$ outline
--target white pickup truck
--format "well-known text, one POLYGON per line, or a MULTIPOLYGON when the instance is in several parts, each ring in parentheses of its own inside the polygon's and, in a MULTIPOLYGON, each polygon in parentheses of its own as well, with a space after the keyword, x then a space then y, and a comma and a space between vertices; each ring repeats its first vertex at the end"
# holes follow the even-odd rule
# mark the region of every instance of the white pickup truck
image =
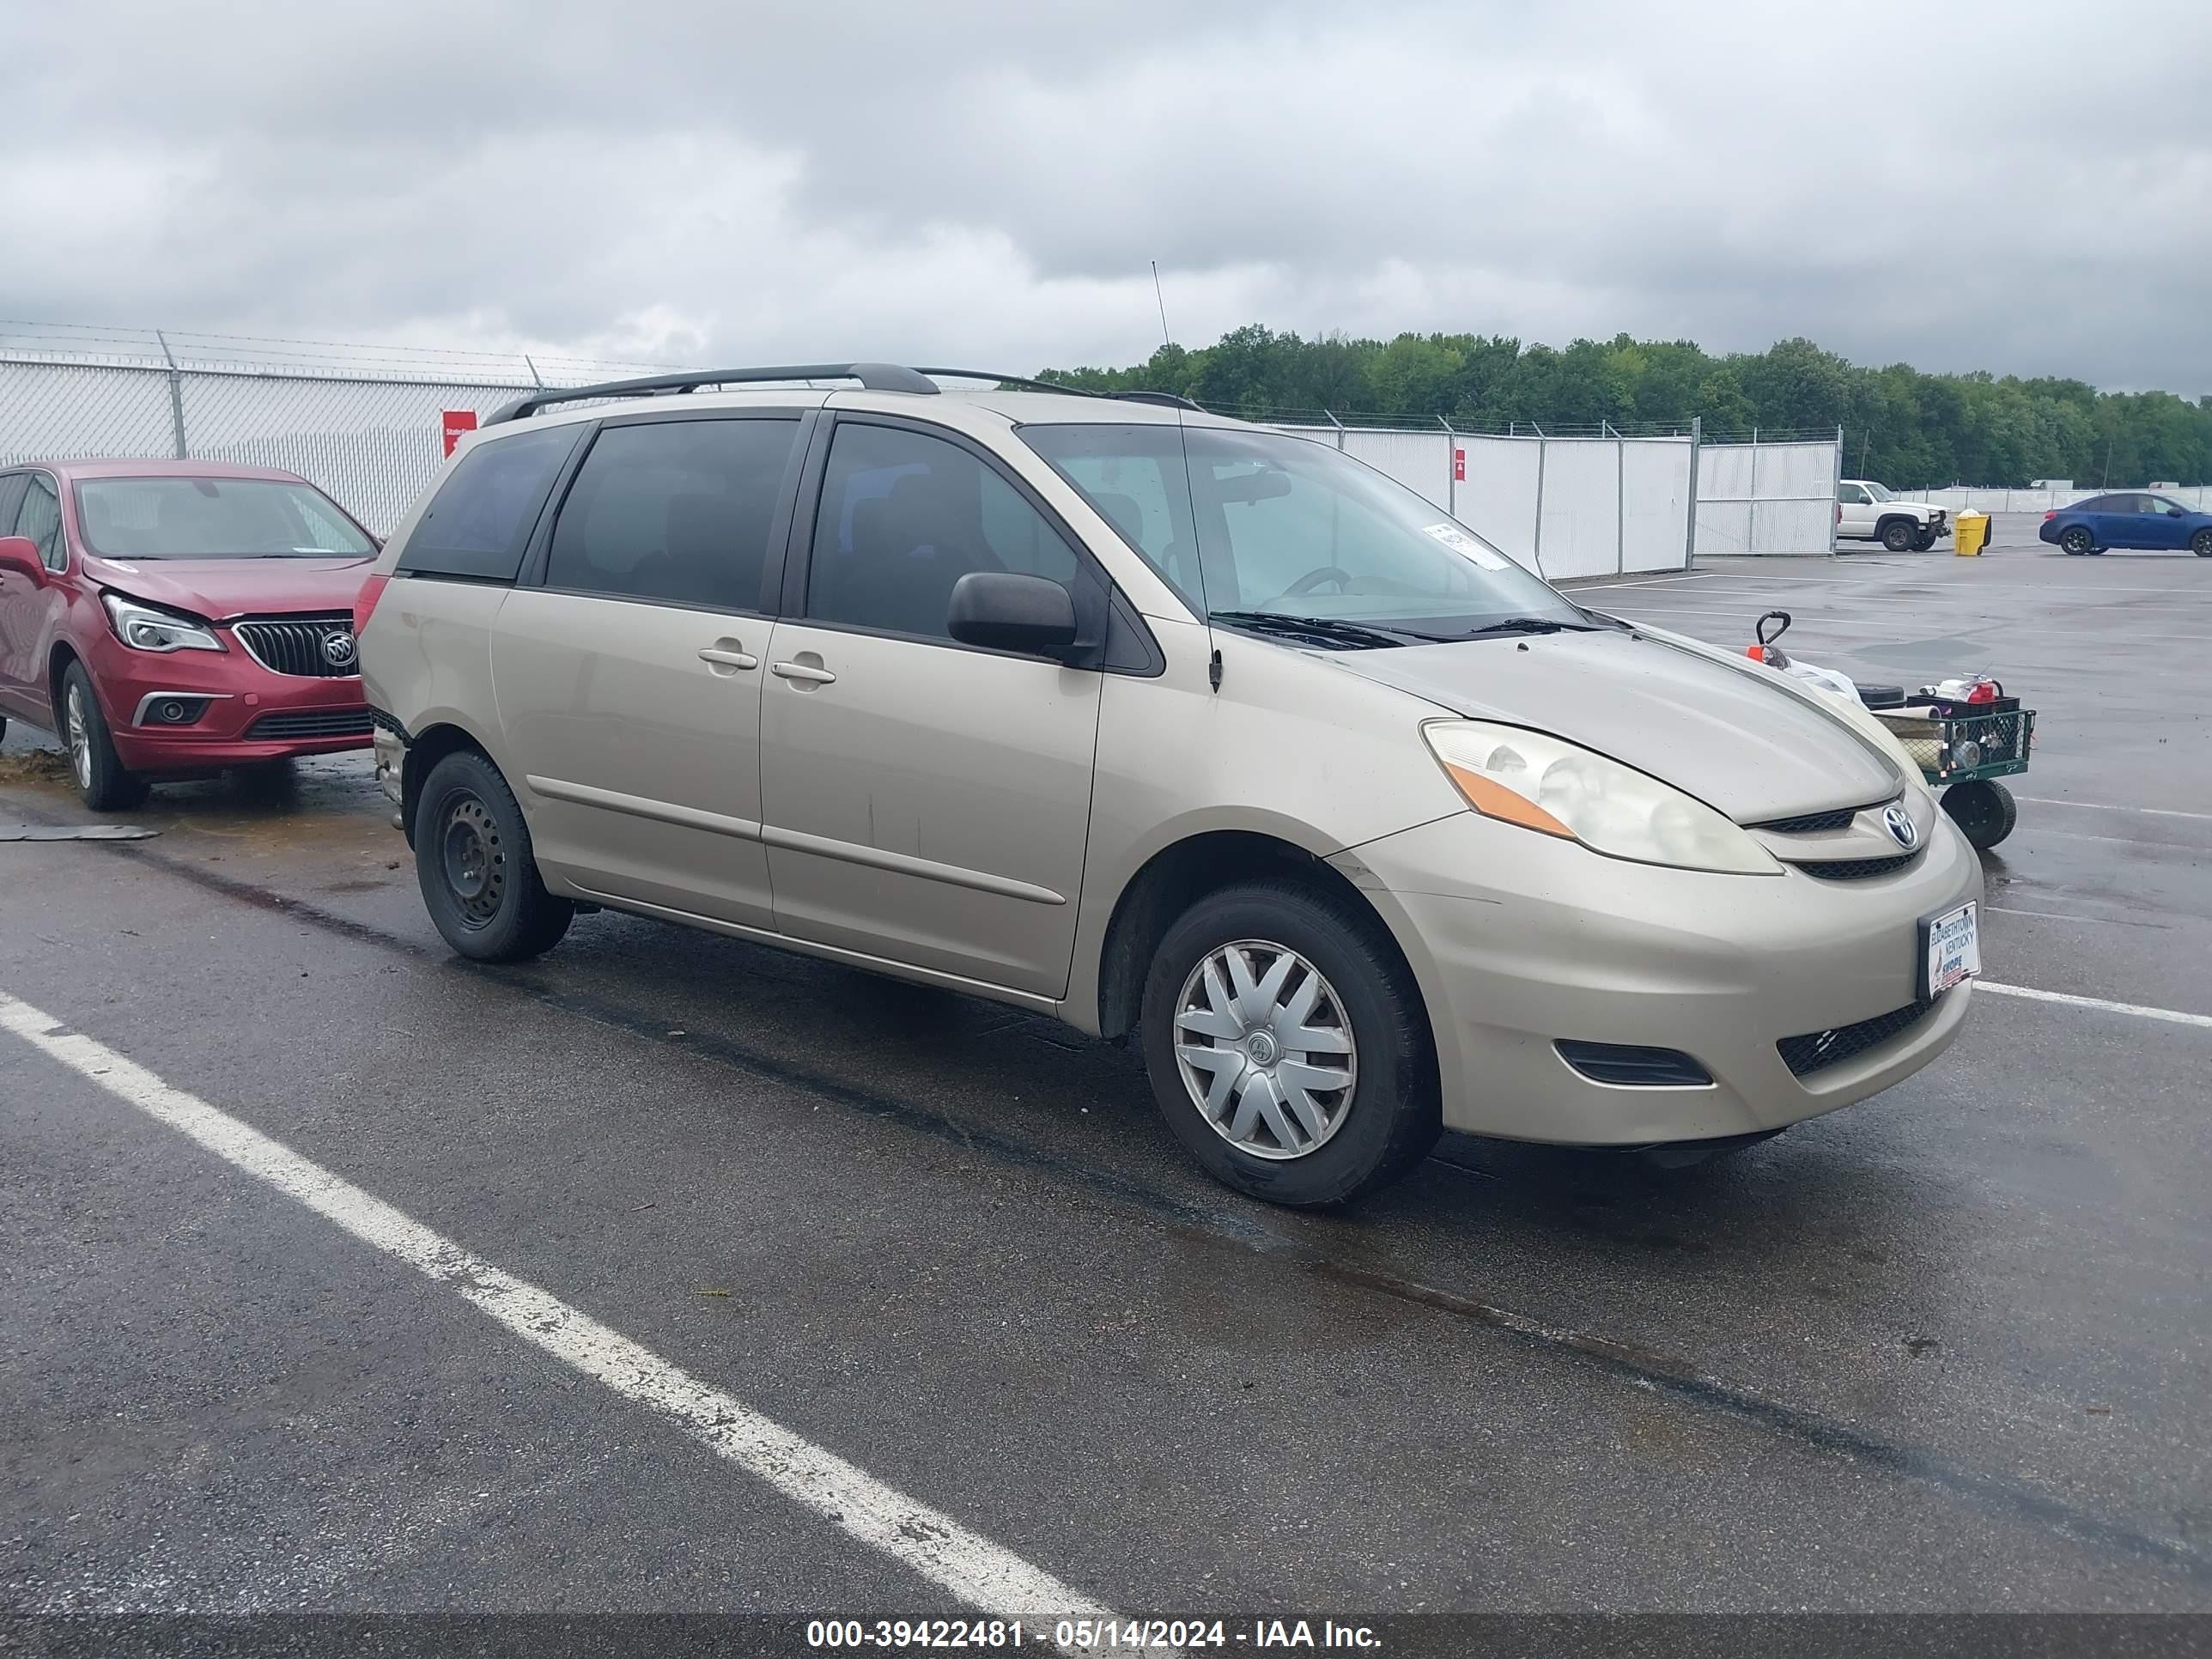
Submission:
POLYGON ((1932 504, 1900 499, 1881 483, 1866 480, 1843 480, 1838 483, 1836 534, 1839 539, 1878 540, 1890 552, 1927 551, 1949 530, 1948 510, 1932 504))

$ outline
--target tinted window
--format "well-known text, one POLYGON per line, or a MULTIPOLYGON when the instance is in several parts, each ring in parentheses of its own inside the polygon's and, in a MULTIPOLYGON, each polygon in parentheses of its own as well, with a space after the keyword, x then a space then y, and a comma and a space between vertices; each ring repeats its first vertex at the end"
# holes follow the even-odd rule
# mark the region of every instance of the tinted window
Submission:
POLYGON ((1866 491, 1856 484, 1846 483, 1839 487, 1838 496, 1839 501, 1848 504, 1866 504, 1869 500, 1866 491))
POLYGON ((37 544, 43 563, 50 569, 62 569, 66 562, 61 535, 61 520, 58 501, 50 481, 43 474, 33 474, 17 514, 15 533, 27 538, 37 544))
POLYGON ((620 596, 749 610, 758 609, 770 523, 799 427, 791 420, 722 419, 614 426, 602 429, 578 472, 556 523, 547 568, 547 586, 620 596))
POLYGON ((374 544, 319 492, 307 484, 278 480, 170 477, 87 479, 75 484, 81 538, 89 550, 106 556, 130 559, 179 559, 374 555, 374 544))
POLYGON ((1072 584, 1079 568, 1077 555, 1025 497, 969 452, 951 442, 902 429, 843 422, 837 428, 826 470, 813 544, 806 612, 813 619, 933 637, 945 637, 950 595, 959 577, 971 571, 1018 571, 1072 584))
POLYGON ((2077 505, 2075 511, 2092 513, 2128 513, 2133 510, 2131 498, 2124 495, 2108 495, 2090 499, 2077 505))
POLYGON ((480 442, 463 458, 441 488, 416 526, 396 568, 402 574, 440 574, 506 581, 514 580, 539 511, 555 478, 585 430, 581 423, 569 423, 480 442))
POLYGON ((18 509, 28 482, 28 474, 0 475, 0 536, 9 536, 17 533, 15 528, 18 509))

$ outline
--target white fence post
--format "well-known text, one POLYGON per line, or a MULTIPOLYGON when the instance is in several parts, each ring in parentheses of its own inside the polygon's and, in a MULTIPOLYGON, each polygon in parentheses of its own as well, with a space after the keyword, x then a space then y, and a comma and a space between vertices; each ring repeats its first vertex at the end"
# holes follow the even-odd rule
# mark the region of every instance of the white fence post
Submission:
POLYGON ((1601 421, 1601 428, 1613 433, 1616 454, 1615 501, 1616 537, 1615 574, 1625 574, 1625 441, 1618 431, 1610 428, 1609 422, 1601 421))
POLYGON ((1447 509, 1449 516, 1457 520, 1457 491, 1458 474, 1456 436, 1445 416, 1439 415, 1437 418, 1446 434, 1445 460, 1447 489, 1447 509))
POLYGON ((1694 567, 1698 505, 1698 471, 1702 438, 1702 418, 1698 416, 1692 418, 1692 425, 1686 526, 1683 568, 1687 569, 1694 567))
MULTIPOLYGON (((1837 428, 1836 457, 1834 469, 1834 479, 1837 488, 1837 495, 1839 499, 1844 435, 1844 428, 1840 422, 1837 428)), ((1829 518, 1827 551, 1832 557, 1837 553, 1837 532, 1840 516, 1839 510, 1831 511, 1829 518)))
POLYGON ((1532 539, 1532 556, 1540 578, 1542 572, 1541 552, 1547 440, 1537 425, 1539 455, 1534 499, 1534 518, 1532 539))

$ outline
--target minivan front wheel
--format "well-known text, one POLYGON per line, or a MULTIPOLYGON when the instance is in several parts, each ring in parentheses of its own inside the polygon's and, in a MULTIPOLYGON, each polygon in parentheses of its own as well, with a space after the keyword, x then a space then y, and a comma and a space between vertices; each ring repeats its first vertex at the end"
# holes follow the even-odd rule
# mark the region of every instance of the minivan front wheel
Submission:
POLYGON ((414 838, 419 885, 433 922, 453 950, 477 961, 514 962, 537 957, 562 939, 574 918, 574 904, 547 891, 536 867, 529 832, 518 803, 498 769, 483 755, 462 750, 439 760, 426 780, 417 801, 414 838))
POLYGON ((1297 1207, 1340 1204, 1377 1189, 1404 1174, 1433 1145, 1440 1128, 1436 1072, 1425 1018, 1409 974, 1379 924, 1348 902, 1291 884, 1250 883, 1207 895, 1169 928, 1147 978, 1141 1021, 1146 1066, 1161 1109, 1182 1144, 1218 1180, 1253 1196, 1297 1207))

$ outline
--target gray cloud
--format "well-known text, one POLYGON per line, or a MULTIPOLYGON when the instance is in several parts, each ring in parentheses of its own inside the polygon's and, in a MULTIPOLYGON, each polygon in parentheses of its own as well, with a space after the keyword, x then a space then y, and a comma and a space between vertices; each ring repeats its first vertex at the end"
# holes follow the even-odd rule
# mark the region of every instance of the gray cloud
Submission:
POLYGON ((16 7, 0 25, 0 86, 11 114, 0 209, 9 227, 8 315, 639 356, 954 356, 1006 366, 1133 360, 1158 338, 1148 259, 1159 259, 1176 335, 1194 343, 1252 319, 1303 331, 1465 328, 1553 341, 1624 329, 1738 349, 1802 332, 1863 361, 2075 374, 2104 384, 2212 392, 2203 272, 2212 268, 2212 155, 2196 83, 2212 58, 2212 7, 2008 0, 1832 7, 1364 3, 692 4, 478 0, 311 8, 202 2, 196 5, 16 7))

